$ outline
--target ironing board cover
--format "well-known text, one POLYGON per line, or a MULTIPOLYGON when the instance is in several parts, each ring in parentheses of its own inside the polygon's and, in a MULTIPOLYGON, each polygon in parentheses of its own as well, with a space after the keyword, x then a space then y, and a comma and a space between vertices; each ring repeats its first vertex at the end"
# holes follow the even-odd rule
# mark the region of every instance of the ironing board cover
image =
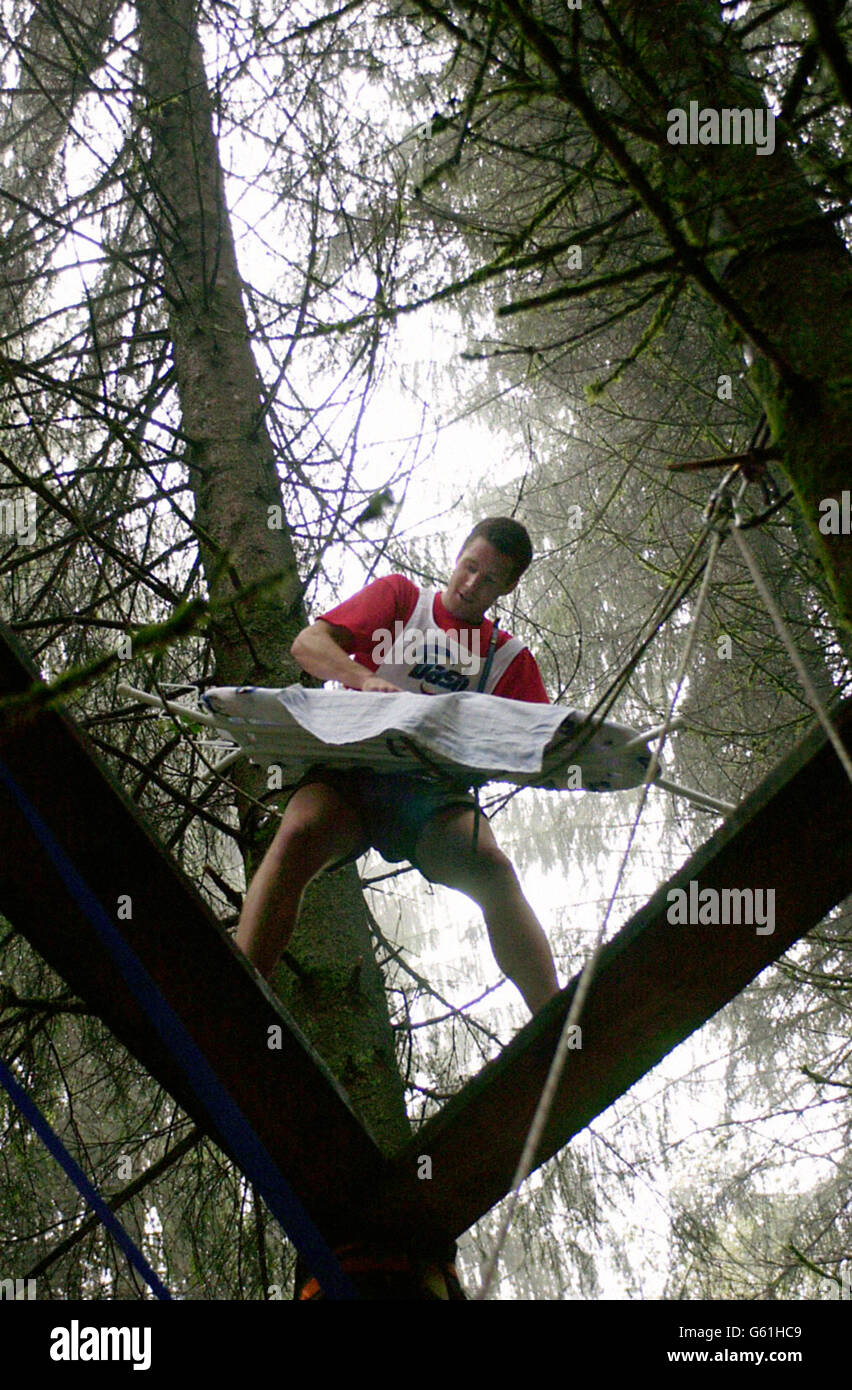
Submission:
POLYGON ((362 693, 346 690, 314 690, 295 685, 280 689, 245 687, 210 688, 200 699, 224 734, 242 747, 253 764, 281 767, 282 782, 295 781, 316 764, 365 767, 377 772, 431 772, 478 786, 490 781, 511 782, 551 789, 577 789, 612 792, 641 785, 652 754, 645 743, 621 754, 618 750, 637 736, 634 730, 612 722, 598 723, 591 731, 582 712, 562 706, 526 703, 466 691, 426 697, 415 693, 362 693))

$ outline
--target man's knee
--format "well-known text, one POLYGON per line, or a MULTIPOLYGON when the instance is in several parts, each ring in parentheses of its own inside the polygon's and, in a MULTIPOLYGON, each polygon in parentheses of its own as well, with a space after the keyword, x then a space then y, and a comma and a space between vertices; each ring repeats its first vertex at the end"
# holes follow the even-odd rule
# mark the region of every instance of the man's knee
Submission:
POLYGON ((273 852, 280 861, 294 863, 312 876, 330 863, 355 851, 363 837, 359 819, 353 809, 329 788, 312 786, 297 791, 286 808, 272 846, 273 852))
POLYGON ((282 858, 295 853, 305 857, 311 856, 326 840, 327 832, 321 817, 303 811, 292 814, 285 812, 275 837, 274 845, 282 858))
POLYGON ((418 863, 425 876, 433 881, 465 891, 510 892, 519 886, 513 864, 496 843, 487 821, 480 818, 477 825, 472 815, 450 823, 436 824, 421 839, 417 847, 418 863))
POLYGON ((484 845, 474 857, 473 872, 477 881, 491 892, 511 892, 519 888, 519 882, 513 865, 509 858, 496 844, 484 845))

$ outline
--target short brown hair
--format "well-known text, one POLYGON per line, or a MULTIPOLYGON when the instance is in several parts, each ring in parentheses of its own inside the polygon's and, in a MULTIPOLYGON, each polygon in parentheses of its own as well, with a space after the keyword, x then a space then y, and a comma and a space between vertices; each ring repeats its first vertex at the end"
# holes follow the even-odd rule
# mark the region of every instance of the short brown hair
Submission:
POLYGON ((466 538, 461 548, 461 552, 475 539, 481 537, 490 543, 500 554, 513 561, 514 567, 513 580, 517 581, 529 566, 533 557, 532 544, 528 533, 523 525, 511 518, 505 517, 495 517, 481 520, 466 538))

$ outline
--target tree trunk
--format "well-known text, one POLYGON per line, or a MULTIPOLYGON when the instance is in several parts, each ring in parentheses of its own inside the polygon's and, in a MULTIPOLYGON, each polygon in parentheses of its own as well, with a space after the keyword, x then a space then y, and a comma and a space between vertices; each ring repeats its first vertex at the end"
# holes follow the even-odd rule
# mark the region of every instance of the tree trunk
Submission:
POLYGON ((21 70, 21 90, 6 93, 0 116, 0 144, 5 151, 1 213, 3 255, 0 259, 0 310, 5 338, 15 324, 28 323, 27 297, 44 293, 42 259, 35 260, 33 242, 28 229, 35 221, 34 205, 55 213, 65 200, 55 166, 79 98, 88 90, 92 75, 103 61, 104 48, 116 8, 114 0, 68 0, 57 7, 49 0, 31 8, 18 48, 21 70))
MULTIPOLYGON (((772 350, 757 350, 751 374, 816 551, 836 601, 838 624, 852 632, 852 543, 848 535, 825 535, 820 530, 820 503, 852 487, 852 260, 834 227, 816 204, 777 126, 775 153, 760 156, 750 145, 667 145, 666 111, 697 101, 701 108, 764 109, 765 103, 759 84, 748 71, 736 33, 721 22, 718 7, 703 0, 615 0, 608 8, 660 96, 652 112, 645 87, 643 116, 660 127, 662 193, 699 239, 743 238, 748 246, 726 266, 722 283, 772 350)), ((638 76, 625 90, 638 86, 638 76)))
MULTIPOLYGON (((216 616, 211 632, 218 680, 223 684, 292 684, 301 674, 289 654, 290 641, 305 621, 299 576, 288 529, 268 523, 284 516, 273 448, 260 411, 259 379, 252 355, 212 119, 212 109, 191 0, 139 0, 139 33, 151 143, 149 162, 152 216, 162 261, 188 469, 195 498, 200 548, 211 601, 222 603, 242 587, 275 576, 274 582, 216 616)), ((306 904, 292 951, 301 962, 299 976, 281 968, 273 983, 310 1039, 346 1088, 380 1144, 390 1150, 409 1136, 382 979, 372 950, 368 915, 353 869, 318 887, 306 904)), ((253 812, 245 800, 240 808, 244 854, 249 870, 262 847, 253 812)), ((242 791, 256 794, 261 788, 259 774, 243 771, 242 791)))

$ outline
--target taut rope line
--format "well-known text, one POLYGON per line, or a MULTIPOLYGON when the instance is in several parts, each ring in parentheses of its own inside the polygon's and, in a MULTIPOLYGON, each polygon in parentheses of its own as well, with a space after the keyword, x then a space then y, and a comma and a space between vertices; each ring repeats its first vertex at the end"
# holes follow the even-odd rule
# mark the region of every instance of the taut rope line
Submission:
MULTIPOLYGON (((564 1068, 573 1028, 580 1016, 603 949, 606 930, 650 789, 674 715, 675 709, 693 652, 698 628, 706 601, 716 558, 724 536, 717 527, 713 532, 710 551, 704 570, 703 581, 678 668, 675 690, 642 786, 641 795, 613 889, 592 951, 581 973, 556 1049, 512 1182, 510 1199, 499 1229, 495 1245, 486 1267, 476 1301, 484 1301, 493 1281, 498 1261, 512 1221, 523 1183, 529 1175, 542 1134, 549 1118, 564 1068)), ((697 552, 713 525, 712 517, 728 478, 713 495, 707 510, 704 532, 691 553, 690 561, 697 552)))

